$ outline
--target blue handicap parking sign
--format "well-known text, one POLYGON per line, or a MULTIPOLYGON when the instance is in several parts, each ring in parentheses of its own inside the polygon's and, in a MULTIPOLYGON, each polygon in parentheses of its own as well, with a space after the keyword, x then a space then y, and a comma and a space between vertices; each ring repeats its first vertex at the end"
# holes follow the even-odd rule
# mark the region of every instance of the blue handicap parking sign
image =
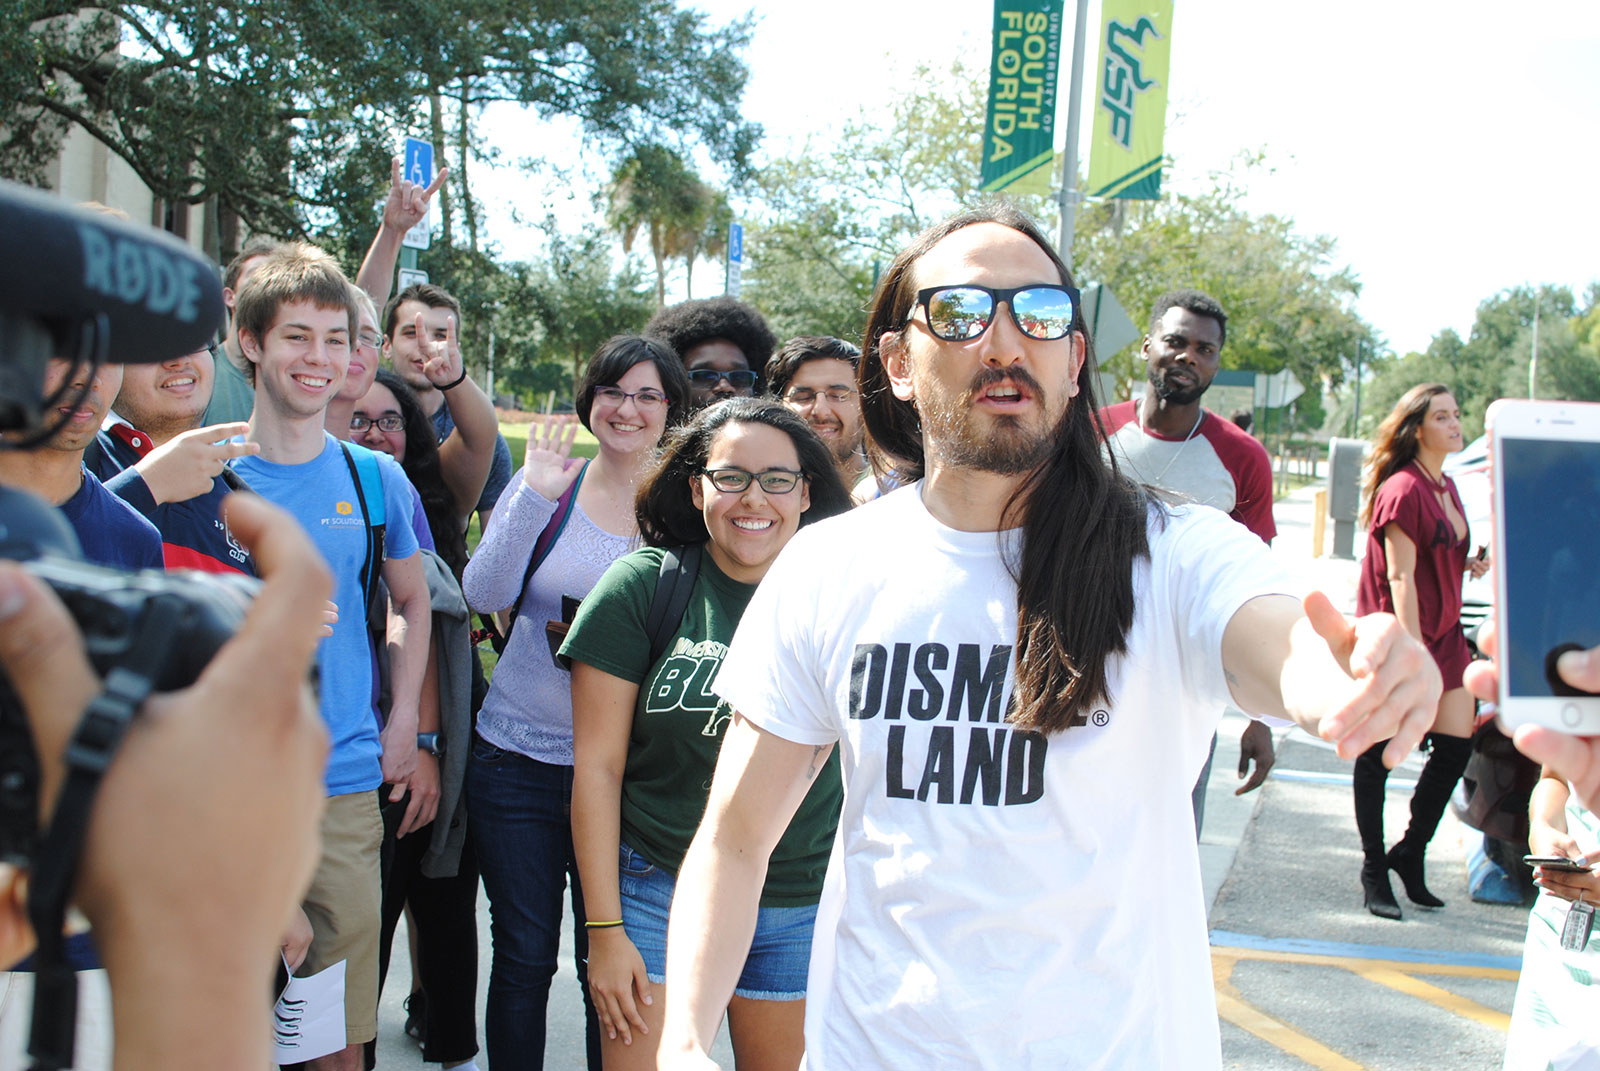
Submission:
POLYGON ((404 158, 404 176, 406 180, 416 184, 426 186, 432 182, 434 172, 433 165, 433 146, 427 140, 409 137, 405 141, 404 158))

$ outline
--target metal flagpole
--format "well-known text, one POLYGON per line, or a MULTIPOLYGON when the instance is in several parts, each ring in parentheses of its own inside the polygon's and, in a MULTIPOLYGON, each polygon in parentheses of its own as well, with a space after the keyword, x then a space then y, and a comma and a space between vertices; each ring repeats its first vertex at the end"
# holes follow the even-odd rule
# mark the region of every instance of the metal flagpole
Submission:
POLYGON ((1060 233, 1057 250, 1070 271, 1073 266, 1072 251, 1077 195, 1076 187, 1085 38, 1088 0, 1077 0, 1073 46, 1065 149, 1063 153, 1063 168, 1060 195, 1060 233))

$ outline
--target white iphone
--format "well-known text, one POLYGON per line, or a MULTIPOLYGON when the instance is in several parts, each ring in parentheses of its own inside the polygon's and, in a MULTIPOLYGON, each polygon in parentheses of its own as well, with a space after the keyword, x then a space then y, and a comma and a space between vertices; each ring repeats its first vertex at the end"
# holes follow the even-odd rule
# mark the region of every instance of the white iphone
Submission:
POLYGON ((1582 692, 1561 681, 1554 664, 1564 651, 1600 646, 1600 403, 1499 400, 1488 411, 1494 477, 1494 561, 1499 678, 1499 715, 1510 725, 1532 723, 1581 735, 1600 735, 1600 695, 1582 692))

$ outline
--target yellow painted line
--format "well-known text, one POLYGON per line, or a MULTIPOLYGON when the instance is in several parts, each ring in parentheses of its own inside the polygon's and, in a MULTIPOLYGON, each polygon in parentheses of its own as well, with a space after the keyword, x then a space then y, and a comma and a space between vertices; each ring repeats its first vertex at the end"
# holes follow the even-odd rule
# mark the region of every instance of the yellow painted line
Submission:
MULTIPOLYGON (((1246 957, 1212 951, 1214 984, 1218 1013, 1226 1021, 1248 1032, 1319 1071, 1364 1071, 1363 1066, 1350 1060, 1245 1002, 1231 982, 1231 976, 1238 959, 1246 957)), ((1247 958, 1263 958, 1252 953, 1247 958)))
POLYGON ((1237 960, 1260 960, 1337 967, 1358 972, 1365 969, 1386 969, 1402 974, 1484 978, 1516 981, 1521 973, 1516 969, 1455 964, 1438 964, 1335 956, 1316 954, 1233 948, 1213 946, 1213 954, 1220 952, 1237 960))
POLYGON ((1476 1021, 1503 1033, 1508 1031, 1510 1019, 1507 1015, 1402 972, 1385 967, 1352 967, 1350 969, 1363 978, 1432 1004, 1459 1016, 1476 1021))

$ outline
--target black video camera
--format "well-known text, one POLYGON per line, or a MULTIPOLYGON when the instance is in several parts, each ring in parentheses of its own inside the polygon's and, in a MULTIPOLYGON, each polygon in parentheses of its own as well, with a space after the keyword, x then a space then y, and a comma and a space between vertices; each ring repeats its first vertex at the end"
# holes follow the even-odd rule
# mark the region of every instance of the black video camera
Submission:
MULTIPOLYGON (((62 926, 95 793, 131 721, 150 692, 188 686, 241 622, 256 585, 253 580, 192 573, 124 573, 83 563, 74 533, 60 513, 27 492, 0 487, 0 557, 19 561, 56 591, 81 631, 91 661, 102 677, 102 690, 82 714, 64 756, 67 776, 46 827, 40 826, 38 757, 28 719, 10 682, 0 678, 0 858, 30 870, 28 913, 36 936, 34 1009, 29 1048, 35 1070, 72 1067, 77 981, 63 953, 62 926)), ((157 363, 196 351, 213 339, 223 319, 220 279, 211 264, 171 236, 102 215, 68 207, 54 197, 0 181, 0 433, 0 449, 27 449, 46 442, 57 428, 44 415, 77 407, 101 363, 157 363), (88 370, 74 399, 70 374, 51 398, 42 397, 46 365, 54 357, 88 370)))
MULTIPOLYGON (((102 678, 127 660, 146 630, 166 630, 168 656, 161 665, 132 667, 148 674, 155 691, 173 691, 190 685, 241 623, 260 582, 243 574, 167 573, 155 570, 126 573, 77 560, 76 539, 60 514, 34 495, 0 487, 0 558, 24 562, 29 572, 48 583, 67 608, 83 636, 90 661, 102 678)), ((40 833, 39 768, 28 720, 9 682, 0 675, 0 861, 26 867, 33 861, 40 833)))

